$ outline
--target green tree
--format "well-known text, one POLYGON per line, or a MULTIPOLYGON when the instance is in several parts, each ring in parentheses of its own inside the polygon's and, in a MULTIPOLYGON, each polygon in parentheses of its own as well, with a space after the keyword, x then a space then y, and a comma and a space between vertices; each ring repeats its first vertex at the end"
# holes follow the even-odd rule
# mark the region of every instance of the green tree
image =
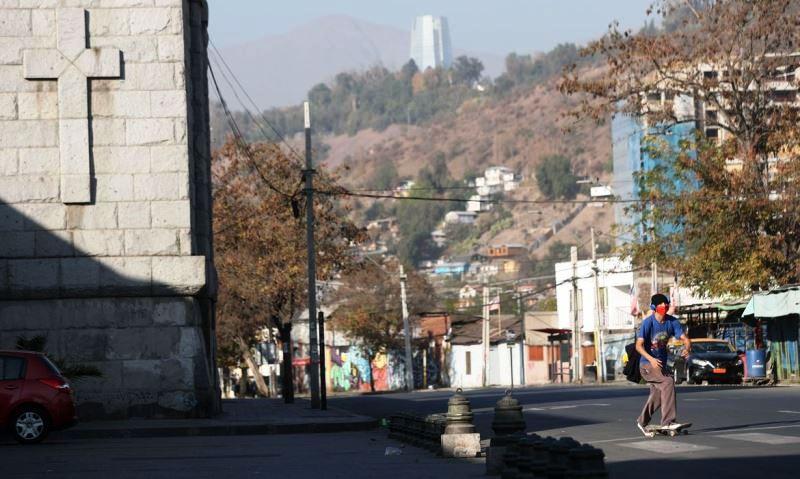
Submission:
POLYGON ((484 67, 483 63, 479 59, 462 55, 456 58, 452 67, 454 83, 472 86, 480 80, 484 67))
POLYGON ((543 158, 535 170, 535 174, 538 186, 542 194, 549 199, 574 199, 579 189, 577 182, 577 177, 573 174, 571 164, 568 158, 562 155, 551 155, 543 158))

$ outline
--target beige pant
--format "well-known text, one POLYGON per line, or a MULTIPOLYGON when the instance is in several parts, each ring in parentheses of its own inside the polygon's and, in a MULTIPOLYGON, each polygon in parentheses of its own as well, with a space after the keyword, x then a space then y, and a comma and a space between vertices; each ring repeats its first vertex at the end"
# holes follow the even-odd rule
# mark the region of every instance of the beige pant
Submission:
POLYGON ((675 421, 676 417, 676 400, 674 382, 672 377, 664 375, 660 368, 656 368, 650 365, 644 365, 640 367, 641 376, 649 383, 650 393, 638 421, 641 425, 649 425, 653 415, 657 410, 661 409, 661 425, 665 426, 675 421))

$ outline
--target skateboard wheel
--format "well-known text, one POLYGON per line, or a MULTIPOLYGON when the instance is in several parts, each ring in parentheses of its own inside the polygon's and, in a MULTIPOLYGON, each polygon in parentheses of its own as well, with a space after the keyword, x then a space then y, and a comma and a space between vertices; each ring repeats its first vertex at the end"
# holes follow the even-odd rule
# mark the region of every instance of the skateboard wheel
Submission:
POLYGON ((675 431, 669 431, 670 438, 671 437, 675 437, 677 434, 677 432, 675 431))

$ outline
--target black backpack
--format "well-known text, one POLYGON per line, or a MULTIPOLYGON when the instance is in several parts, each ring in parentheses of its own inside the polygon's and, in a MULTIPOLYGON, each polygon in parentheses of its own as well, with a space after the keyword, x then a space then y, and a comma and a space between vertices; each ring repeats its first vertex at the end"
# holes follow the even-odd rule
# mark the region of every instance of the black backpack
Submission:
POLYGON ((631 343, 625 346, 625 350, 628 358, 628 360, 623 369, 623 373, 627 379, 631 382, 638 384, 642 378, 639 366, 641 355, 636 349, 636 343, 631 343))

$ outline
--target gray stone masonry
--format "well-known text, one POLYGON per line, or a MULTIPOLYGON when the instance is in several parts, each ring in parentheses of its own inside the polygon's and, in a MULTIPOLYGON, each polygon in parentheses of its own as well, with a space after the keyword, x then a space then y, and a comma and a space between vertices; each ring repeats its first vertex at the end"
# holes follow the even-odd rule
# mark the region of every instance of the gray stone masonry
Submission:
POLYGON ((0 0, 0 349, 12 347, 18 336, 47 335, 50 355, 91 364, 103 370, 103 378, 81 381, 75 384, 84 418, 139 416, 201 416, 217 412, 220 398, 216 387, 213 297, 215 293, 211 215, 207 66, 207 3, 203 0, 0 0))

